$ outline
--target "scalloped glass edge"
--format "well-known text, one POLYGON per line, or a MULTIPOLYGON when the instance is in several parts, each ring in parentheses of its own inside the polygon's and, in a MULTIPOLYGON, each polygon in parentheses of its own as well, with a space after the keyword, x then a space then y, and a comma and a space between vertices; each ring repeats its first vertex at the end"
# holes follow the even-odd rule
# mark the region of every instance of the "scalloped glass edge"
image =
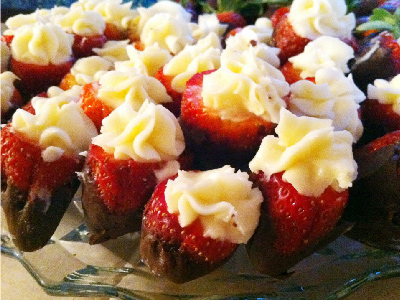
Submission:
POLYGON ((287 278, 279 280, 256 272, 248 259, 244 248, 239 248, 234 256, 227 264, 216 271, 199 279, 180 285, 172 283, 151 273, 141 261, 139 251, 139 233, 129 234, 117 239, 98 245, 89 245, 87 242, 88 232, 83 222, 79 199, 71 205, 51 240, 44 248, 34 252, 22 252, 15 248, 2 217, 1 252, 19 261, 47 294, 62 296, 95 296, 114 297, 127 300, 153 300, 192 299, 198 300, 243 299, 272 300, 307 299, 320 299, 331 300, 343 298, 368 282, 384 278, 400 277, 400 252, 390 252, 367 246, 343 236, 301 262, 292 269, 293 274, 287 278))

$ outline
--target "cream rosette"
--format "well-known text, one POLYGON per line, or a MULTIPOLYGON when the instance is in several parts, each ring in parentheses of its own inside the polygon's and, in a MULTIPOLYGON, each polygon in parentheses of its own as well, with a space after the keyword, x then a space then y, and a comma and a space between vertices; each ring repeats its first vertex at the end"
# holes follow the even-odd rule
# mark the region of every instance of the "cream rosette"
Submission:
POLYGON ((133 159, 139 162, 155 162, 176 160, 180 154, 185 150, 185 143, 183 134, 177 119, 171 112, 162 106, 145 101, 138 112, 128 103, 124 103, 103 120, 103 124, 101 128, 101 134, 93 138, 92 143, 101 147, 108 153, 113 154, 116 159, 133 159))
POLYGON ((264 138, 257 153, 249 165, 251 171, 255 173, 261 171, 267 176, 277 173, 284 172, 282 178, 291 184, 301 195, 316 197, 320 195, 330 186, 336 190, 341 191, 351 187, 357 175, 357 165, 353 158, 352 146, 353 138, 347 130, 335 131, 331 120, 304 116, 298 117, 286 110, 282 109, 279 123, 276 129, 277 137, 271 135, 264 138))
POLYGON ((247 173, 239 171, 237 172, 228 165, 219 169, 210 170, 202 172, 179 171, 176 178, 167 182, 165 193, 166 202, 170 213, 178 213, 178 220, 181 226, 185 227, 191 224, 195 219, 200 219, 204 229, 204 236, 208 236, 214 239, 223 240, 227 240, 234 243, 246 243, 251 237, 259 222, 260 210, 260 206, 263 199, 261 192, 257 188, 253 188, 247 173))

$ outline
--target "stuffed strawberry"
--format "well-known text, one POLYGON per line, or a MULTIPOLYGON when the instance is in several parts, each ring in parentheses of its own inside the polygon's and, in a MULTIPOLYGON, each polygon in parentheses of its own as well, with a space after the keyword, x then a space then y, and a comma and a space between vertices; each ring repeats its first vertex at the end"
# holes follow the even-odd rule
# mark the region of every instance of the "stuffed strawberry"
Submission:
POLYGON ((354 155, 359 167, 359 174, 350 193, 349 204, 344 214, 345 219, 355 223, 355 226, 347 234, 349 237, 377 248, 393 250, 400 250, 400 180, 399 159, 400 131, 398 130, 387 134, 355 150, 354 155))
POLYGON ((239 166, 248 163, 260 144, 263 137, 268 134, 272 133, 278 120, 279 108, 286 105, 283 99, 288 92, 288 86, 281 72, 272 66, 255 57, 252 53, 244 52, 237 55, 233 52, 234 57, 226 60, 226 66, 214 71, 208 71, 194 75, 187 83, 182 99, 181 114, 181 122, 187 137, 200 160, 220 167, 225 164, 231 164, 239 166), (252 78, 247 73, 252 67, 254 71, 252 78), (241 74, 240 68, 245 74, 241 74), (234 68, 236 72, 230 71, 234 68))
POLYGON ((95 124, 99 130, 103 119, 111 113, 116 108, 125 102, 129 102, 131 106, 138 110, 146 99, 154 103, 168 103, 173 101, 167 93, 163 85, 155 78, 139 73, 133 70, 120 71, 116 70, 107 72, 100 77, 98 82, 89 83, 84 85, 81 97, 81 104, 84 111, 95 124))
POLYGON ((398 42, 400 35, 400 18, 399 16, 400 8, 397 8, 396 12, 392 13, 382 8, 376 8, 373 12, 367 22, 361 24, 356 28, 358 33, 362 33, 367 36, 360 41, 360 49, 357 53, 355 61, 351 69, 354 79, 357 84, 363 91, 367 91, 367 86, 374 83, 374 79, 383 79, 388 80, 400 73, 400 46, 398 42), (385 66, 383 69, 381 66, 385 66))
POLYGON ((349 61, 354 58, 354 51, 352 47, 337 38, 328 36, 322 36, 308 43, 300 54, 290 57, 286 63, 282 66, 281 70, 286 79, 289 84, 296 82, 303 79, 313 79, 317 71, 324 68, 335 68, 342 71, 345 74, 349 73, 349 61))
POLYGON ((253 233, 258 223, 262 198, 261 192, 257 188, 253 188, 247 174, 240 171, 236 172, 230 166, 225 166, 219 169, 204 171, 180 171, 177 176, 173 177, 158 184, 156 190, 145 208, 141 232, 140 251, 143 260, 155 274, 163 276, 174 282, 181 283, 189 281, 207 274, 224 264, 232 255, 239 244, 246 243, 253 233))
POLYGON ((157 182, 167 176, 175 175, 180 166, 179 159, 185 147, 183 135, 176 118, 164 107, 146 101, 137 113, 129 103, 124 103, 104 119, 101 134, 93 139, 93 143, 90 148, 82 176, 83 192, 82 202, 85 213, 85 219, 89 227, 91 244, 99 243, 140 229, 141 219, 143 208, 153 192, 157 182))
POLYGON ((32 25, 25 25, 18 28, 15 32, 10 46, 11 50, 11 62, 10 69, 14 74, 20 78, 24 93, 28 95, 36 95, 41 92, 46 91, 48 87, 59 84, 64 76, 69 72, 74 62, 74 57, 72 51, 73 35, 66 33, 60 26, 50 23, 42 23, 38 22, 32 25))
POLYGON ((330 36, 339 38, 348 41, 352 41, 352 31, 355 27, 356 23, 355 17, 353 13, 347 14, 347 7, 344 0, 337 1, 333 0, 316 1, 294 0, 290 8, 279 8, 271 18, 274 28, 274 38, 276 46, 281 49, 280 57, 283 64, 291 57, 303 52, 304 47, 311 41, 321 36, 330 36))
POLYGON ((179 117, 180 112, 182 95, 186 87, 187 81, 195 74, 210 70, 216 69, 220 67, 220 57, 222 49, 220 40, 216 33, 212 33, 199 40, 195 45, 184 47, 186 48, 172 58, 166 65, 162 67, 155 77, 165 86, 168 94, 172 97, 174 105, 171 110, 179 117))
POLYGON ((275 276, 279 276, 285 273, 301 260, 343 232, 344 228, 340 227, 335 228, 342 215, 348 199, 348 190, 357 174, 357 167, 352 155, 352 138, 350 133, 346 131, 335 131, 330 121, 317 119, 309 117, 297 117, 286 110, 282 108, 280 122, 276 129, 277 137, 269 136, 265 137, 256 155, 249 165, 252 172, 252 178, 263 193, 264 199, 260 224, 247 248, 249 255, 255 266, 260 272, 275 276))
MULTIPOLYGON (((78 104, 61 95, 49 98, 34 97, 31 102, 30 109, 24 110, 18 109, 13 116, 12 121, 2 130, 1 141, 2 152, 1 157, 2 189, 3 194, 2 203, 9 231, 12 235, 15 245, 22 251, 34 251, 44 246, 52 236, 77 189, 80 184, 76 174, 82 168, 84 159, 78 154, 88 149, 91 138, 98 133, 93 124, 86 116, 78 104)), ((79 100, 79 93, 74 98, 79 100)))

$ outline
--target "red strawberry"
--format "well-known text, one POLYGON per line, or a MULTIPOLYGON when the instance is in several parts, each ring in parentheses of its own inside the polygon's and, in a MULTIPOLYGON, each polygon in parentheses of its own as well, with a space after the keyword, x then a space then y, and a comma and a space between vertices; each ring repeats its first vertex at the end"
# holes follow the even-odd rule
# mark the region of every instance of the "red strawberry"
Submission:
POLYGON ((102 124, 102 120, 106 117, 111 113, 113 109, 107 105, 97 97, 99 87, 99 83, 90 83, 83 86, 81 97, 81 106, 86 115, 92 120, 98 130, 100 130, 102 124))
POLYGON ((41 148, 34 142, 28 139, 23 135, 14 131, 10 124, 2 129, 1 140, 1 161, 2 189, 5 193, 2 202, 10 232, 14 237, 16 246, 24 251, 34 251, 44 246, 53 234, 79 185, 76 174, 81 169, 83 161, 77 157, 64 154, 60 159, 52 162, 45 162, 41 156, 41 148))
POLYGON ((211 153, 219 165, 224 165, 226 160, 234 164, 240 164, 252 157, 257 150, 263 137, 274 131, 275 125, 271 122, 266 121, 260 117, 249 113, 248 119, 239 121, 227 119, 222 119, 219 112, 210 108, 204 107, 201 95, 204 75, 210 74, 213 70, 204 72, 194 75, 187 83, 186 88, 183 94, 181 108, 181 122, 183 129, 186 133, 188 139, 194 143, 194 151, 208 155, 211 153))
POLYGON ((163 68, 160 68, 160 69, 155 76, 164 86, 166 89, 168 95, 172 97, 173 101, 173 102, 163 104, 164 106, 174 113, 175 117, 180 115, 181 105, 182 95, 181 93, 174 90, 171 85, 172 81, 174 77, 170 75, 165 75, 163 72, 163 68))
POLYGON ((219 21, 219 22, 229 24, 230 28, 231 29, 244 27, 248 24, 244 17, 240 14, 236 12, 232 11, 225 11, 223 12, 219 12, 216 14, 219 21))
POLYGON ((345 219, 355 223, 355 226, 346 235, 361 242, 381 249, 400 250, 400 176, 399 161, 400 129, 387 134, 359 148, 354 151, 354 157, 358 165, 358 177, 350 191, 349 202, 344 215, 345 219))
POLYGON ((14 35, 2 35, 1 37, 1 41, 2 41, 6 43, 9 48, 14 37, 14 35))
POLYGON ((11 57, 11 65, 10 69, 14 74, 20 78, 21 82, 21 86, 24 92, 29 95, 34 96, 41 92, 45 91, 51 86, 58 86, 63 78, 70 70, 74 63, 74 60, 72 59, 62 64, 58 65, 48 64, 50 65, 39 65, 21 62, 11 57))
POLYGON ((304 79, 299 75, 301 74, 301 70, 294 68, 292 63, 288 61, 280 69, 286 80, 289 84, 292 84, 298 81, 304 79))
POLYGON ((282 173, 274 174, 268 178, 261 170, 258 174, 253 174, 253 179, 263 193, 264 199, 264 206, 259 227, 247 247, 250 257, 255 265, 261 272, 274 276, 278 276, 283 274, 302 259, 312 253, 323 244, 342 233, 344 228, 333 230, 341 217, 348 199, 348 191, 338 192, 329 187, 318 197, 301 196, 292 185, 282 179, 282 173))
POLYGON ((106 26, 104 32, 105 37, 106 35, 107 40, 123 40, 127 38, 128 36, 127 32, 124 31, 120 29, 114 24, 110 23, 106 23, 106 26))
POLYGON ((288 14, 287 10, 283 9, 281 10, 277 10, 275 17, 274 14, 271 18, 275 24, 274 29, 273 38, 275 42, 275 46, 281 50, 279 54, 280 60, 283 65, 290 57, 294 56, 303 52, 304 48, 310 41, 310 39, 304 38, 297 35, 293 28, 288 19, 288 14))
POLYGON ((102 242, 122 235, 129 232, 139 231, 140 227, 143 208, 153 192, 157 182, 154 170, 160 168, 160 163, 142 163, 136 162, 132 159, 122 160, 118 160, 114 158, 113 154, 106 153, 101 147, 95 145, 91 145, 83 173, 83 192, 82 203, 85 213, 85 219, 90 231, 90 243, 93 244, 102 242))
POLYGON ((77 82, 74 75, 73 74, 69 72, 64 76, 59 85, 60 88, 66 91, 67 90, 71 89, 73 86, 77 85, 77 82))
POLYGON ((93 48, 102 48, 105 43, 107 39, 105 35, 85 36, 75 35, 74 36, 74 42, 72 48, 74 55, 76 59, 84 57, 87 57, 91 55, 94 55, 93 48))
POLYGON ((140 247, 140 251, 142 258, 154 273, 164 276, 170 280, 177 283, 181 283, 195 279, 208 273, 222 265, 233 253, 237 247, 237 244, 225 241, 217 240, 204 236, 201 223, 198 219, 183 229, 178 222, 178 215, 169 213, 167 209, 167 205, 165 201, 165 189, 168 180, 163 180, 156 188, 152 197, 146 205, 143 217, 140 247))
POLYGON ((273 28, 275 28, 282 19, 282 18, 286 18, 286 16, 290 11, 290 7, 282 7, 278 9, 272 14, 270 19, 272 23, 273 28))
POLYGON ((398 75, 399 72, 400 74, 400 46, 396 39, 391 34, 387 33, 383 33, 380 40, 381 42, 381 46, 384 48, 390 49, 391 51, 391 63, 394 67, 398 75))

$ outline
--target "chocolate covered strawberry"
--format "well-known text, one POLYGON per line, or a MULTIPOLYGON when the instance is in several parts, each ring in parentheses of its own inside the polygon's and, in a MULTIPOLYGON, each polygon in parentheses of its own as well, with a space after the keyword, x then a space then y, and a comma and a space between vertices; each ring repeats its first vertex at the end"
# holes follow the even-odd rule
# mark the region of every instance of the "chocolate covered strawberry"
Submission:
POLYGON ((290 8, 282 8, 277 10, 275 14, 271 18, 274 28, 274 38, 276 46, 281 49, 280 56, 283 65, 287 59, 302 52, 305 46, 311 41, 322 36, 330 36, 339 38, 346 41, 351 41, 352 37, 352 31, 355 27, 356 23, 354 13, 347 14, 347 7, 344 0, 338 1, 334 0, 314 1, 294 0, 290 8))
POLYGON ((247 174, 240 171, 236 172, 229 165, 222 168, 205 171, 180 171, 178 175, 160 183, 146 206, 143 217, 140 246, 140 252, 143 260, 154 274, 163 276, 174 282, 181 283, 189 281, 207 274, 224 264, 232 255, 239 244, 246 243, 253 233, 258 223, 262 198, 261 192, 252 186, 247 174))
POLYGON ((166 176, 175 175, 180 166, 179 160, 185 146, 182 132, 176 119, 166 108, 146 101, 137 113, 129 103, 124 103, 104 119, 100 135, 94 138, 88 154, 82 176, 83 188, 82 202, 85 213, 85 219, 89 227, 91 244, 99 243, 140 229, 141 219, 143 208, 153 192, 157 182, 166 176))
POLYGON ((74 57, 72 51, 73 35, 66 33, 60 26, 50 23, 42 23, 38 22, 32 25, 25 25, 16 29, 10 46, 11 50, 11 61, 10 70, 20 78, 24 94, 35 96, 41 92, 46 91, 48 87, 59 84, 64 76, 68 73, 74 62, 74 57))
POLYGON ((154 103, 164 104, 172 101, 170 97, 167 93, 163 85, 155 78, 139 73, 135 69, 120 71, 116 70, 107 72, 101 76, 98 82, 91 83, 84 85, 81 97, 81 104, 84 111, 95 124, 98 129, 100 129, 102 120, 114 110, 125 102, 128 102, 137 112, 146 99, 154 103))
POLYGON ((172 58, 155 76, 165 87, 168 94, 173 98, 173 105, 169 104, 173 112, 178 116, 180 113, 182 95, 186 87, 187 81, 195 74, 210 70, 216 69, 220 67, 220 57, 222 49, 219 37, 216 33, 211 33, 200 40, 194 45, 188 46, 183 50, 172 58))
POLYGON ((399 16, 400 8, 397 8, 396 12, 392 13, 382 8, 375 9, 367 22, 360 25, 356 28, 358 32, 362 33, 367 36, 360 41, 360 49, 356 55, 356 59, 352 67, 352 71, 355 81, 360 88, 366 91, 368 84, 373 84, 375 79, 383 79, 388 80, 400 73, 400 46, 397 40, 400 36, 400 18, 399 16), (383 64, 386 68, 382 68, 383 64))
POLYGON ((297 117, 286 110, 282 109, 280 122, 276 129, 277 137, 269 136, 265 137, 256 155, 249 165, 252 172, 252 178, 263 193, 264 199, 259 226, 247 247, 249 255, 255 266, 259 271, 274 276, 279 276, 283 274, 304 258, 343 233, 346 227, 336 227, 341 217, 348 200, 348 190, 357 174, 357 167, 352 155, 352 138, 350 133, 346 131, 335 131, 330 121, 317 119, 309 117, 297 117))
POLYGON ((257 57, 249 51, 239 52, 232 51, 223 60, 224 66, 215 71, 209 71, 194 75, 187 83, 182 99, 181 114, 181 122, 188 138, 192 143, 196 152, 203 162, 215 163, 219 166, 226 164, 232 164, 236 165, 247 164, 257 149, 263 137, 268 134, 272 133, 278 120, 280 107, 287 105, 283 99, 289 91, 288 86, 281 72, 271 65, 257 57), (248 70, 254 70, 253 74, 248 70))
MULTIPOLYGON (((52 236, 78 187, 79 183, 76 172, 81 170, 83 163, 83 157, 78 154, 86 150, 92 137, 97 134, 95 127, 77 103, 61 95, 55 97, 47 98, 36 97, 31 101, 30 110, 18 109, 13 116, 12 121, 2 130, 1 139, 2 152, 1 157, 2 187, 3 196, 2 203, 9 231, 12 235, 15 245, 23 251, 34 251, 44 246, 52 236)), ((79 100, 79 93, 74 98, 79 100)))
POLYGON ((308 43, 300 54, 290 57, 286 63, 282 66, 281 70, 285 77, 287 82, 291 84, 302 79, 313 79, 317 71, 324 68, 335 68, 341 71, 345 74, 349 73, 349 61, 354 58, 354 51, 352 47, 337 38, 328 36, 322 36, 308 43))

